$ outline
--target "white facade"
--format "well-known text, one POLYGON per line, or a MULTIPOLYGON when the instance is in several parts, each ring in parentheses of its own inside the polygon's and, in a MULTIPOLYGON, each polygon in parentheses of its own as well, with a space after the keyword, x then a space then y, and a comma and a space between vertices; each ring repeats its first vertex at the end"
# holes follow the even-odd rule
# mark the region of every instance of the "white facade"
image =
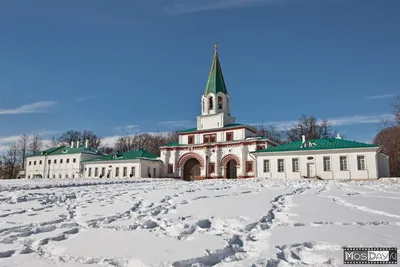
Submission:
POLYGON ((373 179, 389 176, 389 170, 388 157, 378 152, 379 147, 372 147, 370 148, 339 149, 325 150, 299 151, 277 152, 263 152, 255 153, 257 169, 257 177, 288 179, 297 179, 307 177, 318 177, 324 179, 373 179))
POLYGON ((40 155, 30 156, 25 159, 25 178, 77 178, 81 177, 81 173, 82 169, 81 162, 90 159, 102 157, 102 156, 84 148, 85 147, 80 147, 82 151, 78 153, 70 153, 74 151, 79 147, 71 145, 71 147, 60 147, 56 152, 61 151, 58 153, 53 154, 51 153, 41 153, 40 155))
POLYGON ((131 160, 104 160, 83 162, 84 170, 84 177, 87 178, 138 178, 145 177, 158 178, 162 176, 163 162, 159 160, 143 159, 133 159, 131 160))
POLYGON ((179 140, 177 144, 169 144, 160 148, 161 152, 160 158, 164 163, 163 174, 167 177, 173 177, 186 180, 216 178, 243 178, 255 176, 255 162, 250 152, 267 148, 267 147, 277 145, 266 138, 258 137, 256 131, 250 127, 240 124, 236 124, 236 119, 231 116, 231 107, 230 96, 227 92, 216 48, 210 73, 204 94, 201 97, 201 115, 197 117, 197 128, 188 130, 179 133, 179 140))

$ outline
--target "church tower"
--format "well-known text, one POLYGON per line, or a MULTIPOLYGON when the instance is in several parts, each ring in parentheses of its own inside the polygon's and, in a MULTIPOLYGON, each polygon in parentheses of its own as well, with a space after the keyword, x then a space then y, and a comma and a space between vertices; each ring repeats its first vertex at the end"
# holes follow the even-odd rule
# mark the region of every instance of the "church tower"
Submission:
POLYGON ((212 63, 211 68, 204 93, 201 98, 201 116, 197 116, 197 129, 200 130, 212 129, 217 128, 221 128, 235 123, 235 118, 232 117, 230 111, 230 97, 226 87, 223 75, 221 66, 218 55, 218 43, 216 43, 215 48, 214 57, 212 63))

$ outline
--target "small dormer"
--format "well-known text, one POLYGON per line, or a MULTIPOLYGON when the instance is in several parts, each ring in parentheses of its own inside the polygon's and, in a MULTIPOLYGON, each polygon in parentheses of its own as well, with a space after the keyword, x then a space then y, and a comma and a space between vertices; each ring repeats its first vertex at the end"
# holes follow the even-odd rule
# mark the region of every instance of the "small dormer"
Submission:
POLYGON ((315 147, 316 145, 317 144, 310 141, 307 141, 304 134, 303 136, 302 134, 302 141, 301 148, 306 148, 315 147))

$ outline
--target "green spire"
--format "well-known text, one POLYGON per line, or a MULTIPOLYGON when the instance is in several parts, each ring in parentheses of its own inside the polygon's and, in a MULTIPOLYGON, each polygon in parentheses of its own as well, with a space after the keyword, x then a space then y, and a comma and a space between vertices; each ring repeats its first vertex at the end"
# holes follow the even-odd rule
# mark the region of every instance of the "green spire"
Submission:
POLYGON ((227 94, 227 91, 223 75, 222 70, 218 56, 218 43, 216 43, 215 46, 215 51, 213 60, 210 72, 206 86, 205 90, 204 95, 211 93, 217 94, 219 92, 226 94, 227 94))

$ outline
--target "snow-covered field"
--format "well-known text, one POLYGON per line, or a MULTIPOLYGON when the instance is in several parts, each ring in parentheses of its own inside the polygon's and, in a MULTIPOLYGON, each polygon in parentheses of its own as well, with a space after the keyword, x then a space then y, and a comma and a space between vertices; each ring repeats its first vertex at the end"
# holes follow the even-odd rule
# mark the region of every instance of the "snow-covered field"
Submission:
POLYGON ((306 265, 322 266, 343 266, 342 246, 381 246, 400 247, 400 182, 395 180, 367 182, 341 182, 249 179, 188 182, 166 179, 103 179, 97 180, 22 180, 0 181, 0 267, 47 267, 51 266, 72 267, 118 266, 122 267, 163 266, 246 266, 250 267, 306 265))

